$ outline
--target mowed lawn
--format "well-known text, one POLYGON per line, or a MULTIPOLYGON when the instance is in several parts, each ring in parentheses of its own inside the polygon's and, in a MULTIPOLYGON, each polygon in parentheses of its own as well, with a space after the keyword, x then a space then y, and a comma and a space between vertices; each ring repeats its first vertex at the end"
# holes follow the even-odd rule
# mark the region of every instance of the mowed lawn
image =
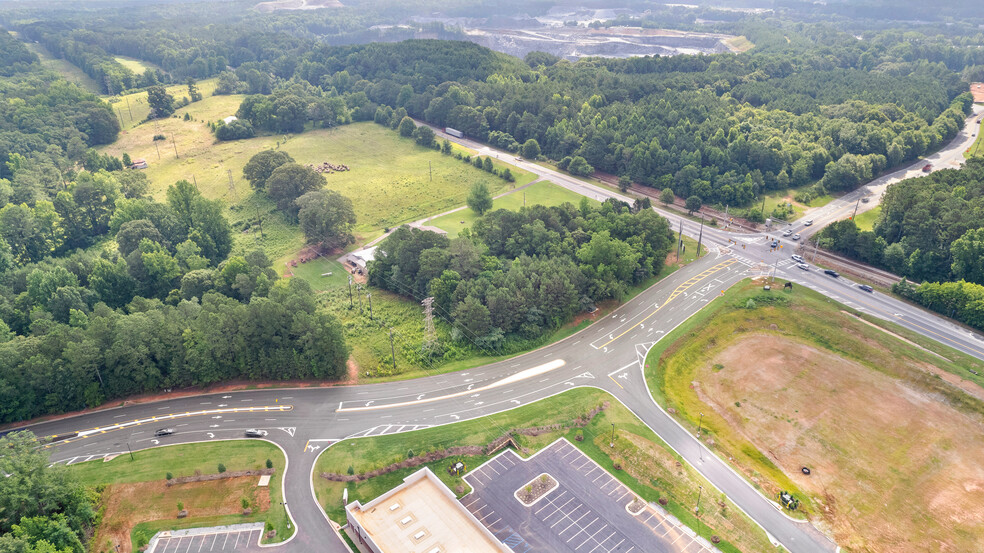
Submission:
POLYGON ((879 220, 882 208, 880 205, 872 209, 859 214, 857 216, 854 220, 859 230, 865 231, 865 230, 869 231, 873 230, 873 226, 879 220))
MULTIPOLYGON (((402 482, 403 478, 421 467, 402 469, 360 482, 349 483, 330 481, 320 476, 324 472, 346 474, 351 466, 353 473, 363 473, 408 459, 411 451, 416 456, 457 446, 483 446, 512 430, 559 424, 562 428, 532 436, 516 433, 512 434, 522 450, 517 452, 525 458, 563 436, 646 501, 666 500, 665 509, 695 530, 698 526, 692 510, 700 493, 710 507, 702 508, 701 526, 705 537, 713 533, 724 539, 717 547, 724 552, 757 552, 772 549, 764 532, 725 498, 708 496, 709 484, 627 409, 605 392, 591 388, 576 388, 557 396, 500 413, 468 421, 406 433, 342 441, 325 450, 318 458, 313 473, 313 485, 318 501, 333 520, 344 524, 345 515, 341 500, 344 489, 348 489, 348 501, 360 500, 365 503, 402 482), (606 403, 606 408, 583 428, 572 427, 572 422, 606 403), (615 449, 609 447, 612 423, 617 427, 615 449), (621 463, 624 470, 614 470, 615 459, 621 463), (584 441, 576 441, 579 433, 584 441)), ((464 462, 469 470, 475 469, 490 457, 481 453, 447 458, 426 464, 459 498, 470 490, 462 477, 449 475, 446 468, 455 462, 464 462)))
MULTIPOLYGON (((547 206, 556 206, 568 202, 577 206, 583 196, 547 181, 539 181, 521 190, 514 191, 500 198, 494 200, 492 210, 504 209, 517 211, 524 206, 542 205, 547 206)), ((432 219, 427 224, 446 230, 449 237, 454 238, 465 228, 471 227, 480 217, 477 213, 467 207, 463 209, 432 219)), ((591 198, 590 202, 594 205, 600 203, 591 198)))
POLYGON ((873 319, 867 325, 845 307, 805 288, 767 293, 747 281, 732 288, 723 297, 661 340, 647 357, 645 370, 652 394, 666 408, 672 408, 677 420, 695 432, 699 424, 707 447, 729 461, 769 497, 787 489, 802 501, 801 510, 830 530, 839 545, 857 551, 984 551, 984 477, 979 460, 984 454, 984 380, 977 374, 984 372, 984 364, 894 325, 873 319), (927 348, 923 350, 897 338, 893 333, 927 348), (803 466, 811 468, 811 476, 800 472, 803 466))
POLYGON ((95 532, 98 541, 132 532, 134 523, 147 540, 157 530, 261 521, 269 523, 278 532, 274 541, 282 541, 292 534, 281 499, 282 480, 285 463, 284 455, 277 446, 261 440, 229 440, 206 443, 178 445, 133 451, 133 461, 128 454, 123 454, 108 462, 98 460, 70 465, 67 469, 88 486, 110 485, 106 515, 95 532), (227 472, 264 469, 268 458, 276 469, 267 492, 260 493, 255 487, 256 477, 247 482, 242 479, 220 480, 212 482, 179 484, 168 489, 164 484, 168 471, 175 477, 218 473, 218 463, 224 464, 227 472), (247 517, 235 513, 242 508, 237 505, 241 497, 247 497, 253 506, 261 509, 247 517), (191 516, 182 520, 175 519, 177 501, 182 501, 191 516), (230 496, 232 501, 218 501, 218 496, 230 496))

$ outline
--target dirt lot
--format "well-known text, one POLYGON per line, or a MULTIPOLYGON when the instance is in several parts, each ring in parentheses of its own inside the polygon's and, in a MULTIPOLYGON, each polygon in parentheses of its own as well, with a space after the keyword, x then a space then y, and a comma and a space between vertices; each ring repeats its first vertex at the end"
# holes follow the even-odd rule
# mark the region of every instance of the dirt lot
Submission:
POLYGON ((98 528, 92 542, 95 548, 107 542, 120 545, 120 553, 130 552, 130 533, 134 526, 141 522, 177 518, 179 501, 189 513, 189 517, 202 517, 218 515, 236 515, 242 513, 241 498, 248 498, 252 512, 264 511, 270 507, 269 487, 257 488, 258 477, 251 476, 204 482, 182 484, 166 487, 165 480, 124 484, 114 484, 107 486, 102 495, 101 505, 105 509, 102 523, 98 528))
POLYGON ((953 408, 937 397, 903 381, 791 338, 757 333, 739 337, 716 353, 696 374, 693 390, 738 432, 790 476, 798 486, 814 495, 823 510, 823 525, 830 527, 839 545, 858 551, 899 552, 924 551, 983 551, 984 543, 984 420, 953 408), (801 474, 802 465, 812 468, 812 476, 801 474))

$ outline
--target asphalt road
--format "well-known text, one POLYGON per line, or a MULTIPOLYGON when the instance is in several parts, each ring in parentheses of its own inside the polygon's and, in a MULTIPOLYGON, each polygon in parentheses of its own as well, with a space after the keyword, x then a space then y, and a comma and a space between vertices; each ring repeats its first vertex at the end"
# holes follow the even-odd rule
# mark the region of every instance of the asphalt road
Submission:
MULTIPOLYGON (((39 436, 81 431, 84 435, 50 447, 53 461, 79 462, 89 457, 171 444, 241 438, 248 427, 268 430, 267 439, 285 449, 289 462, 283 483, 289 511, 298 531, 279 551, 347 551, 314 500, 311 477, 316 456, 337 441, 350 437, 400 432, 474 418, 528 404, 580 385, 604 389, 624 404, 790 552, 834 552, 836 545, 807 524, 788 518, 771 499, 765 498, 724 462, 709 451, 656 404, 643 380, 642 361, 653 344, 741 279, 773 272, 875 316, 891 321, 984 360, 984 339, 936 316, 882 294, 863 292, 844 278, 834 279, 814 270, 798 270, 783 251, 772 252, 765 234, 733 234, 658 210, 687 235, 698 237, 713 250, 709 255, 677 271, 580 333, 535 351, 472 370, 400 382, 336 388, 247 391, 189 397, 117 408, 30 427, 39 436), (156 439, 152 432, 159 427, 175 427, 175 435, 156 439)), ((623 196, 466 140, 457 140, 483 153, 499 156, 571 190, 598 199, 623 196)))

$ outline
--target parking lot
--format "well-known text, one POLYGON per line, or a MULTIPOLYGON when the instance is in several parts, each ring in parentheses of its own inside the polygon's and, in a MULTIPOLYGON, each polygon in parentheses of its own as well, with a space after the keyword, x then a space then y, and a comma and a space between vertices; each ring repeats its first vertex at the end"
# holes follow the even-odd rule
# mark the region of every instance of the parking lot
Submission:
POLYGON ((148 553, 196 553, 228 551, 260 551, 259 542, 263 529, 263 523, 256 524, 246 524, 217 528, 207 528, 183 530, 159 533, 151 542, 148 553))
POLYGON ((566 440, 558 440, 526 461, 508 449, 464 477, 474 491, 462 499, 462 504, 503 543, 519 553, 544 550, 577 553, 626 553, 637 552, 700 553, 713 551, 697 540, 690 531, 649 506, 637 515, 631 515, 625 508, 635 497, 631 491, 566 440), (520 503, 513 494, 540 473, 548 473, 558 481, 558 486, 529 507, 520 503))

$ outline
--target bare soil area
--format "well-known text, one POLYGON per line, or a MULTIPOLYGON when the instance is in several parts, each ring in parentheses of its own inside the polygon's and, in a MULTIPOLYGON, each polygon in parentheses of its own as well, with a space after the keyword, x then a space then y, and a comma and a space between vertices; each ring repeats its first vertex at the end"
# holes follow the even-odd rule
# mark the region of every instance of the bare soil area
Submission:
POLYGON ((953 408, 944 399, 890 376, 799 341, 774 335, 750 334, 725 347, 697 372, 696 393, 727 420, 732 430, 747 439, 801 487, 820 499, 823 522, 831 529, 839 545, 858 551, 899 552, 924 551, 984 551, 984 420, 953 408), (808 477, 799 470, 806 465, 813 471, 808 477))
POLYGON ((167 519, 176 519, 178 511, 178 501, 189 513, 189 517, 202 517, 218 515, 236 515, 242 513, 241 499, 247 499, 253 512, 264 511, 270 507, 269 487, 257 488, 258 477, 250 476, 211 481, 182 484, 167 487, 164 480, 122 484, 112 484, 106 487, 101 497, 101 505, 104 510, 102 522, 98 528, 92 542, 97 547, 103 543, 120 544, 120 553, 130 552, 130 533, 134 526, 142 522, 167 519))

